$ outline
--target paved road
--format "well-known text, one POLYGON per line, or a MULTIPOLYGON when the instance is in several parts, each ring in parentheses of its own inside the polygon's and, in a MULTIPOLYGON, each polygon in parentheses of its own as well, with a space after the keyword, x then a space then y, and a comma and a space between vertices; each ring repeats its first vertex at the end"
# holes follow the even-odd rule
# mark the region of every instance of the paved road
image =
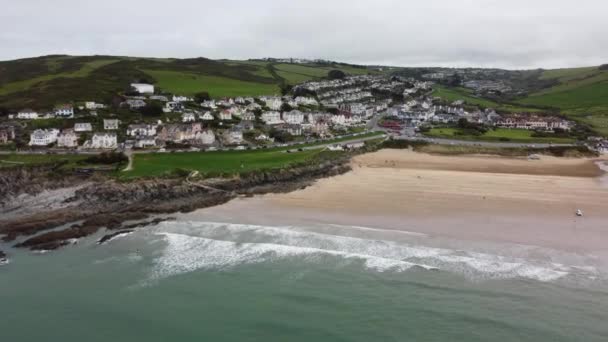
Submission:
MULTIPOLYGON (((305 150, 311 150, 315 149, 326 148, 330 146, 337 145, 354 144, 367 141, 380 139, 382 138, 386 138, 386 135, 376 135, 374 136, 359 138, 354 137, 352 140, 341 141, 339 142, 329 142, 325 144, 320 144, 312 146, 303 147, 302 149, 305 150)), ((294 146, 294 150, 298 147, 294 146)))
POLYGON ((538 143, 527 143, 505 142, 494 142, 480 141, 458 140, 448 139, 434 138, 419 136, 402 136, 398 138, 412 140, 425 141, 437 144, 450 145, 478 146, 491 147, 526 147, 545 148, 553 146, 575 146, 575 144, 560 144, 538 143))

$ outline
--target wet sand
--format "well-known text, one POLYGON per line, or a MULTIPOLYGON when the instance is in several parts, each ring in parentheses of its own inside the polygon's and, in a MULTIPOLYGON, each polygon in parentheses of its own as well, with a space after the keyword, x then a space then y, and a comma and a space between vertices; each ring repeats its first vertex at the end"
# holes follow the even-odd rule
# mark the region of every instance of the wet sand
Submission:
POLYGON ((307 189, 285 194, 276 194, 236 200, 222 206, 201 210, 192 215, 209 220, 271 225, 332 224, 362 226, 426 234, 432 236, 467 240, 530 245, 577 252, 596 252, 604 254, 608 249, 608 188, 602 181, 602 172, 593 160, 544 157, 540 160, 532 160, 485 156, 436 156, 401 150, 385 150, 357 157, 353 161, 353 171, 343 175, 320 180, 307 189), (584 211, 585 217, 576 217, 575 212, 579 208, 584 211))

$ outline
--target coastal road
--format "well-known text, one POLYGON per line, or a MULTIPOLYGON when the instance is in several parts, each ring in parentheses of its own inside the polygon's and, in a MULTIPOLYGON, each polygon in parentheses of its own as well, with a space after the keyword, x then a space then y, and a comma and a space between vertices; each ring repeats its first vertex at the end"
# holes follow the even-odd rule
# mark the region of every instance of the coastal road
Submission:
POLYGON ((426 137, 417 135, 418 136, 401 136, 397 139, 405 139, 410 140, 425 141, 436 144, 447 145, 475 146, 491 147, 495 147, 499 148, 504 147, 508 148, 509 147, 513 148, 524 147, 545 148, 559 146, 574 146, 577 144, 560 144, 538 143, 527 143, 505 142, 493 142, 481 141, 459 140, 426 137))
MULTIPOLYGON (((372 136, 360 138, 353 137, 353 139, 352 140, 348 140, 337 142, 329 142, 325 144, 319 144, 312 146, 301 147, 302 150, 311 150, 323 148, 326 148, 330 146, 337 145, 353 144, 374 140, 385 138, 386 138, 386 135, 374 135, 376 136, 372 136)), ((295 149, 298 149, 298 146, 294 146, 295 149)))

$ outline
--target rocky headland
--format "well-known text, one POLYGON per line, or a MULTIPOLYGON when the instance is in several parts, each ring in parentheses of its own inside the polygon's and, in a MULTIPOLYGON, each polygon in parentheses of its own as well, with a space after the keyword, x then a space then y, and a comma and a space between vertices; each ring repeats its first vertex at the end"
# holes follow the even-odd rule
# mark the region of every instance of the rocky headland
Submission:
POLYGON ((15 202, 25 195, 36 197, 51 189, 71 189, 58 204, 56 196, 47 199, 55 205, 38 206, 33 210, 28 210, 27 205, 20 204, 19 214, 5 215, 6 219, 0 219, 0 235, 4 243, 13 243, 14 247, 35 250, 52 250, 71 244, 76 240, 96 233, 102 229, 108 230, 108 234, 100 239, 99 243, 104 243, 117 236, 141 227, 150 226, 172 218, 165 216, 177 212, 188 212, 225 203, 239 196, 251 196, 257 194, 288 192, 306 187, 317 179, 345 173, 351 170, 348 157, 331 160, 272 171, 252 173, 230 178, 205 179, 197 177, 149 179, 123 182, 107 177, 85 177, 69 176, 64 178, 53 176, 50 169, 42 167, 0 171, 0 183, 4 185, 0 198, 0 213, 15 207, 15 202))

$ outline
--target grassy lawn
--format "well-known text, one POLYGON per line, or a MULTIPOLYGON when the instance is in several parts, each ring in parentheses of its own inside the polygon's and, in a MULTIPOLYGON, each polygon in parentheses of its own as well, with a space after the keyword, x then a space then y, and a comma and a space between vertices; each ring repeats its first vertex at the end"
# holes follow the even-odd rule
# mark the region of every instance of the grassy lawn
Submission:
POLYGON ((490 130, 481 136, 463 135, 457 134, 462 131, 457 128, 434 128, 424 134, 431 137, 465 140, 474 140, 499 142, 503 139, 509 139, 510 142, 531 143, 571 143, 575 142, 575 139, 565 138, 542 138, 532 137, 532 131, 521 129, 505 129, 499 128, 495 130, 490 130))
POLYGON ((216 98, 223 97, 248 96, 273 95, 279 92, 278 86, 274 84, 250 82, 223 77, 201 75, 190 73, 171 71, 147 70, 141 70, 151 76, 156 80, 159 87, 166 91, 184 95, 192 95, 201 91, 208 91, 211 96, 216 98))
POLYGON ((139 154, 134 157, 134 170, 124 173, 126 178, 151 177, 166 175, 177 169, 196 170, 203 174, 214 175, 230 175, 244 172, 285 167, 291 164, 303 162, 310 159, 319 154, 321 150, 308 150, 300 152, 287 153, 283 150, 254 150, 252 151, 228 151, 206 152, 162 153, 139 154))
POLYGON ((69 155, 47 154, 7 154, 9 155, 0 154, 0 168, 11 167, 21 165, 29 165, 46 164, 54 162, 68 161, 71 166, 89 156, 83 155, 69 155))
POLYGON ((84 64, 82 68, 74 72, 51 74, 33 78, 26 80, 8 83, 1 86, 0 89, 0 95, 4 95, 29 89, 32 86, 38 83, 62 77, 67 78, 81 78, 86 77, 93 71, 101 67, 117 62, 119 60, 113 59, 103 59, 90 62, 84 64))
POLYGON ((240 151, 191 152, 161 153, 139 154, 134 155, 133 170, 119 175, 124 179, 130 179, 142 177, 154 177, 166 175, 177 169, 182 169, 191 171, 195 170, 208 175, 232 175, 237 173, 280 168, 310 160, 322 153, 334 153, 332 152, 324 152, 321 146, 325 144, 337 143, 362 138, 381 136, 383 132, 372 132, 354 137, 345 137, 324 142, 304 144, 278 148, 240 151), (308 147, 320 145, 318 149, 295 151, 301 147, 308 147), (285 153, 286 149, 294 152, 285 153))

